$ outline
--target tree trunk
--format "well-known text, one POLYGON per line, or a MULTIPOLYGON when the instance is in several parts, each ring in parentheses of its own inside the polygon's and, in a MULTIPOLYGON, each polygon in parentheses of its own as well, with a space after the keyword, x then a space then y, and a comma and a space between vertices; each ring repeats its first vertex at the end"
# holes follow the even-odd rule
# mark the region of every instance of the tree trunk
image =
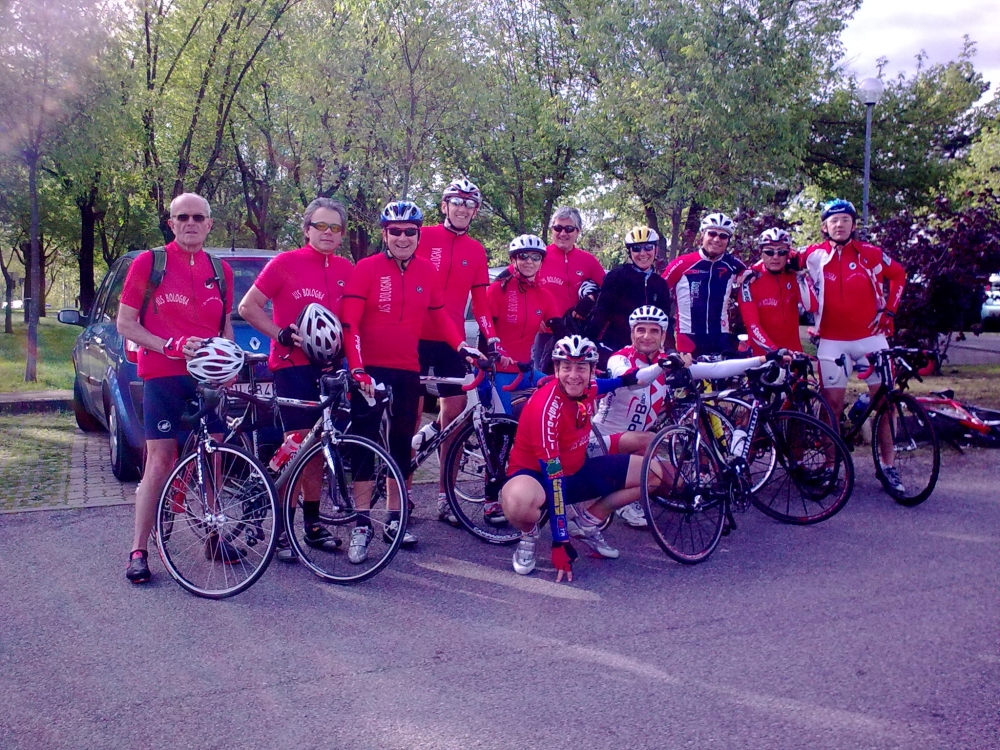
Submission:
POLYGON ((39 234, 39 216, 37 182, 37 169, 38 155, 37 150, 30 150, 25 154, 28 165, 30 207, 30 254, 29 263, 31 280, 30 289, 30 300, 25 300, 28 315, 26 364, 24 381, 33 383, 37 381, 38 333, 38 306, 42 299, 41 289, 43 282, 41 263, 41 246, 39 234))
POLYGON ((692 199, 689 206, 688 213, 684 227, 684 232, 682 241, 685 247, 694 247, 700 224, 701 214, 704 208, 696 199, 692 199))
POLYGON ((97 212, 95 208, 97 200, 97 187, 95 183, 86 198, 78 198, 77 203, 80 213, 81 227, 80 248, 78 256, 79 284, 79 308, 84 315, 88 314, 94 302, 95 292, 94 267, 97 212))
POLYGON ((666 267, 666 251, 665 253, 666 244, 658 223, 658 217, 655 209, 652 205, 647 203, 644 208, 645 217, 647 226, 657 232, 660 237, 657 250, 655 257, 655 266, 659 271, 666 267))
MULTIPOLYGON (((12 319, 12 309, 13 295, 15 284, 14 278, 9 269, 9 263, 3 257, 2 250, 0 250, 0 272, 2 272, 5 284, 4 330, 5 334, 13 334, 12 319)), ((12 252, 11 260, 13 260, 14 253, 12 252)))
POLYGON ((671 260, 679 256, 681 251, 681 227, 683 212, 683 205, 679 200, 673 204, 671 211, 671 235, 669 259, 671 260))

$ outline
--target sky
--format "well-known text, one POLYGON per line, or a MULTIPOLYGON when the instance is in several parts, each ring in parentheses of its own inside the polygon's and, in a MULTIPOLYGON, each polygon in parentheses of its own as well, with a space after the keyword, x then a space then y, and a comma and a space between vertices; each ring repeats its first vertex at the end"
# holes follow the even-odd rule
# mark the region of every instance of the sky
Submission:
POLYGON ((1000 3, 994 0, 865 0, 841 37, 846 50, 845 61, 847 68, 861 79, 877 75, 876 60, 884 56, 890 60, 883 79, 893 79, 901 70, 910 78, 916 69, 915 56, 923 49, 928 55, 928 63, 945 63, 957 58, 962 49, 964 34, 976 42, 977 53, 974 59, 974 66, 992 86, 982 100, 987 101, 997 95, 1000 84, 1000 3))

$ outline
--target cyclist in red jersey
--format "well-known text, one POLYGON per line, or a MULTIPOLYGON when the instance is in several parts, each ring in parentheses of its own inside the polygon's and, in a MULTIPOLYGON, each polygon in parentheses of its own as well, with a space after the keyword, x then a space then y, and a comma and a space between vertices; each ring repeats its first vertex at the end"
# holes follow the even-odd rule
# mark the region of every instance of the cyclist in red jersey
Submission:
MULTIPOLYGON (((311 202, 304 213, 302 226, 306 244, 298 249, 284 252, 270 260, 239 304, 239 313, 247 322, 272 339, 268 364, 274 375, 275 394, 279 397, 313 401, 319 401, 319 380, 322 370, 307 359, 296 324, 300 314, 311 303, 318 303, 338 317, 341 311, 341 298, 353 270, 353 263, 335 253, 341 245, 346 227, 347 213, 342 203, 326 198, 317 198, 311 202), (272 304, 272 316, 264 309, 269 300, 272 304)), ((309 467, 303 475, 303 493, 306 498, 317 498, 304 501, 305 541, 312 548, 333 552, 340 541, 319 523, 319 497, 322 479, 322 466, 318 464, 314 467, 309 467)), ((304 435, 316 422, 320 411, 279 407, 285 436, 297 433, 304 435)), ((279 540, 277 558, 291 563, 296 559, 283 532, 279 540)))
MULTIPOLYGON (((418 340, 427 318, 443 332, 448 344, 466 359, 477 360, 483 356, 479 351, 466 345, 461 333, 445 310, 445 300, 437 271, 429 261, 415 256, 423 216, 419 208, 408 200, 387 204, 380 217, 384 251, 359 261, 347 285, 342 304, 346 356, 353 377, 367 395, 374 396, 376 382, 390 387, 392 393, 388 442, 389 452, 405 476, 409 476, 412 437, 416 428, 420 394, 418 340)), ((352 403, 352 431, 377 441, 381 423, 381 413, 368 411, 356 398, 352 403)), ((369 519, 360 512, 358 524, 353 532, 348 557, 355 565, 364 562, 373 533, 369 519)), ((390 484, 390 508, 400 508, 399 489, 390 484)), ((399 532, 399 520, 395 518, 383 532, 390 537, 399 532)), ((417 540, 407 531, 402 545, 411 547, 417 540)))
MULTIPOLYGON (((489 281, 487 255, 484 246, 467 234, 482 202, 482 195, 477 186, 467 179, 461 178, 450 183, 443 192, 440 208, 445 220, 440 224, 422 229, 415 256, 430 262, 437 271, 444 296, 444 309, 458 330, 464 331, 465 313, 471 292, 473 314, 487 342, 491 354, 502 356, 488 311, 487 292, 489 281)), ((428 319, 424 323, 418 346, 421 375, 428 375, 432 367, 435 376, 460 378, 465 376, 465 366, 461 358, 444 338, 445 332, 428 319)), ((443 384, 438 386, 440 397, 440 429, 449 425, 465 408, 467 397, 459 386, 443 384)), ((459 522, 452 513, 444 489, 444 479, 442 475, 439 480, 438 519, 457 526, 459 522)), ((440 455, 446 455, 452 439, 448 438, 440 447, 440 455)))
MULTIPOLYGON (((186 363, 206 338, 221 335, 232 340, 233 335, 229 312, 232 306, 233 273, 229 264, 222 262, 227 292, 223 300, 212 263, 203 249, 204 242, 213 225, 210 206, 202 196, 186 192, 171 201, 168 225, 176 238, 165 246, 166 264, 162 280, 149 301, 141 321, 140 314, 153 264, 153 253, 141 254, 129 268, 122 292, 116 324, 121 335, 139 346, 138 375, 144 382, 143 413, 146 449, 143 477, 136 492, 134 538, 125 577, 134 584, 145 583, 151 579, 148 563, 148 540, 154 524, 157 502, 176 458, 178 433, 183 429, 180 419, 188 402, 195 397, 195 381, 188 375, 186 363)), ((241 558, 240 551, 216 535, 206 538, 206 556, 211 559, 233 564, 241 558)), ((216 424, 212 431, 221 433, 221 425, 216 424)))
POLYGON ((571 564, 576 554, 568 543, 570 538, 579 539, 598 555, 615 559, 620 554, 604 540, 599 526, 611 512, 639 498, 642 461, 640 456, 612 455, 588 458, 586 454, 595 402, 600 396, 621 387, 635 385, 639 379, 634 372, 617 378, 592 380, 598 356, 596 346, 586 338, 575 335, 558 340, 552 354, 556 364, 554 379, 537 390, 524 408, 508 463, 508 478, 501 495, 505 516, 523 535, 512 558, 515 572, 525 576, 535 568, 535 548, 539 533, 537 525, 543 504, 549 503, 554 542, 552 555, 559 582, 565 573, 572 580, 571 564), (587 507, 574 512, 565 511, 563 505, 592 501, 587 507))
MULTIPOLYGON (((799 258, 800 265, 807 270, 817 290, 818 309, 814 331, 820 338, 817 356, 819 360, 823 394, 832 408, 838 423, 844 408, 848 372, 855 363, 867 365, 865 354, 888 348, 887 336, 893 333, 893 319, 901 301, 906 277, 905 270, 881 249, 855 237, 857 211, 849 201, 836 199, 826 204, 821 214, 821 226, 825 241, 807 248, 799 258), (889 287, 888 296, 883 289, 887 282, 889 287), (845 365, 835 363, 843 356, 845 365)), ((887 420, 886 429, 877 436, 884 476, 901 492, 905 491, 895 466, 892 440, 887 420)), ((879 384, 879 375, 875 374, 867 381, 873 396, 879 384)))
POLYGON ((804 272, 795 272, 788 267, 792 239, 786 231, 774 227, 762 233, 757 243, 761 248, 762 258, 744 274, 738 297, 740 313, 747 331, 752 352, 760 355, 783 348, 793 352, 802 352, 802 346, 799 334, 799 312, 815 312, 817 308, 816 296, 804 272))

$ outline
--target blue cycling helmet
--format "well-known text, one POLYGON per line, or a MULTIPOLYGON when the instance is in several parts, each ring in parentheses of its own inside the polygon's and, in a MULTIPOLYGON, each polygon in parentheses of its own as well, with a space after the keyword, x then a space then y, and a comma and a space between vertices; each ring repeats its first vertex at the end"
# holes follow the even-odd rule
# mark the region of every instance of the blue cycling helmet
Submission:
POLYGON ((383 227, 390 223, 399 222, 411 223, 421 226, 423 221, 423 215, 419 207, 412 202, 400 200, 391 202, 385 206, 380 216, 380 225, 383 227))
POLYGON ((853 204, 849 201, 837 198, 830 201, 824 205, 821 214, 821 221, 824 221, 831 216, 844 213, 848 214, 856 221, 859 216, 853 204))

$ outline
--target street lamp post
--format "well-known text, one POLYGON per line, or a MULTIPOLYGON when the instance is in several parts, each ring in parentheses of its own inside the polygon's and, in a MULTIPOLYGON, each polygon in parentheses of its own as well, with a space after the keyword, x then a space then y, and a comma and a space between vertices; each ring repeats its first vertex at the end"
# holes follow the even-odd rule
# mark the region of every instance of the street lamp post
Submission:
POLYGON ((862 232, 867 239, 869 209, 870 158, 871 148, 871 138, 872 116, 873 109, 881 97, 884 87, 881 81, 875 78, 869 78, 861 81, 858 87, 858 96, 866 106, 866 116, 865 149, 864 156, 862 232))

